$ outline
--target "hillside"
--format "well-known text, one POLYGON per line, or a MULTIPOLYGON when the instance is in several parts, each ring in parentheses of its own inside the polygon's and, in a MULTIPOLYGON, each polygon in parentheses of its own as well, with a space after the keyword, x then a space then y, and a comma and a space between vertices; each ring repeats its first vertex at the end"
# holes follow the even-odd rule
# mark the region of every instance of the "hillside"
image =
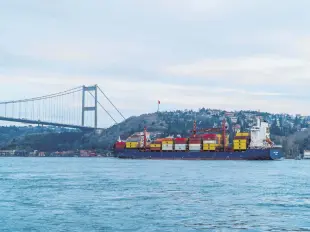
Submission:
POLYGON ((196 118, 198 128, 215 127, 220 127, 224 115, 227 120, 229 132, 232 136, 236 130, 245 131, 249 131, 252 126, 256 124, 256 117, 260 116, 266 120, 271 126, 271 137, 277 144, 281 144, 286 148, 286 153, 289 157, 293 157, 300 151, 309 147, 310 138, 306 136, 308 132, 308 125, 310 121, 310 117, 293 116, 286 114, 272 114, 265 112, 249 111, 225 112, 221 110, 205 109, 201 109, 198 111, 184 111, 164 112, 145 114, 135 117, 131 117, 119 124, 108 129, 100 135, 90 135, 89 138, 93 145, 107 148, 111 148, 119 136, 123 139, 125 139, 130 135, 138 131, 143 131, 144 125, 151 133, 163 136, 174 135, 188 136, 193 126, 193 122, 196 118), (307 138, 309 140, 302 140, 307 138))
POLYGON ((175 135, 188 136, 193 126, 193 122, 196 118, 198 128, 215 127, 220 127, 224 115, 227 120, 229 132, 232 136, 236 130, 247 131, 256 123, 256 116, 262 116, 271 126, 271 137, 276 143, 284 146, 285 152, 287 157, 293 157, 304 149, 310 148, 310 140, 308 126, 310 121, 310 117, 293 116, 286 114, 272 114, 264 112, 250 111, 225 112, 221 110, 207 109, 203 109, 196 111, 187 110, 183 111, 162 112, 146 114, 131 117, 119 124, 111 127, 99 134, 97 133, 85 134, 63 129, 48 128, 28 127, 0 127, 0 147, 3 149, 27 149, 51 151, 51 150, 84 149, 111 149, 114 143, 118 138, 125 139, 130 135, 139 131, 143 131, 144 125, 153 135, 162 136, 175 135))

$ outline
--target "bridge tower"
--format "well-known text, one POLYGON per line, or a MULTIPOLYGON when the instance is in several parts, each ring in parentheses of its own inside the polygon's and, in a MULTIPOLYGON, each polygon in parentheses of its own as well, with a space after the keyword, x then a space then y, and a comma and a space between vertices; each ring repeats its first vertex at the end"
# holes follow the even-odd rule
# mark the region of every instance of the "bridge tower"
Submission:
POLYGON ((82 89, 82 126, 84 126, 85 122, 85 113, 89 111, 94 111, 94 127, 97 128, 97 102, 98 104, 97 95, 97 91, 98 87, 97 85, 91 86, 84 86, 83 84, 82 89), (85 106, 85 96, 88 91, 94 98, 94 105, 92 106, 85 106))

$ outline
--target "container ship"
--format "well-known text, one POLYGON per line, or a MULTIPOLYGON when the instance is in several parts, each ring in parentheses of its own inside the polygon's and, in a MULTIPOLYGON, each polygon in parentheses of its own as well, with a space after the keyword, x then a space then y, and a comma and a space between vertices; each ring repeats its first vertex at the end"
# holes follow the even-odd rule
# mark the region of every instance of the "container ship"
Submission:
POLYGON ((234 137, 231 144, 229 144, 229 135, 227 135, 226 119, 223 120, 221 128, 217 128, 197 129, 195 120, 191 135, 187 138, 183 138, 179 137, 175 138, 159 138, 152 141, 150 138, 150 134, 145 127, 143 132, 138 132, 131 136, 125 141, 118 140, 114 145, 114 155, 119 158, 130 159, 139 159, 194 160, 279 160, 283 158, 282 146, 277 146, 270 140, 270 132, 268 123, 257 117, 257 125, 252 127, 250 132, 237 132, 234 137))

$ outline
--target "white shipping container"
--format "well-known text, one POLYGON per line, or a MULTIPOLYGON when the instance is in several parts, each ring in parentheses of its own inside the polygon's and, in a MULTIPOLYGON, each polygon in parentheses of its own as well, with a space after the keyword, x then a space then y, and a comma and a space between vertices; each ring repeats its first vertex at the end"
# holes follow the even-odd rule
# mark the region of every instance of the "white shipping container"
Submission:
POLYGON ((189 150, 201 150, 201 145, 199 144, 190 144, 189 146, 189 150))
POLYGON ((173 144, 163 144, 162 146, 162 150, 173 150, 173 144))
POLYGON ((216 140, 205 140, 204 139, 203 144, 216 144, 216 140))
POLYGON ((184 144, 175 144, 175 150, 186 150, 186 146, 188 145, 184 144))

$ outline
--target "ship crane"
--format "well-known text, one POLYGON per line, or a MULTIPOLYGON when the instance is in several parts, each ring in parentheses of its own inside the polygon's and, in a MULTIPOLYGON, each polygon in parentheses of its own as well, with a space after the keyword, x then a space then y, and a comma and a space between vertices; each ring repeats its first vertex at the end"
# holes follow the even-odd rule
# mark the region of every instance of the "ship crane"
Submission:
POLYGON ((227 129, 225 117, 222 122, 222 127, 220 128, 207 128, 197 129, 196 122, 196 120, 194 120, 193 130, 189 131, 192 133, 193 137, 196 137, 198 131, 199 132, 222 132, 222 139, 224 152, 226 149, 225 141, 226 139, 226 133, 227 129))

